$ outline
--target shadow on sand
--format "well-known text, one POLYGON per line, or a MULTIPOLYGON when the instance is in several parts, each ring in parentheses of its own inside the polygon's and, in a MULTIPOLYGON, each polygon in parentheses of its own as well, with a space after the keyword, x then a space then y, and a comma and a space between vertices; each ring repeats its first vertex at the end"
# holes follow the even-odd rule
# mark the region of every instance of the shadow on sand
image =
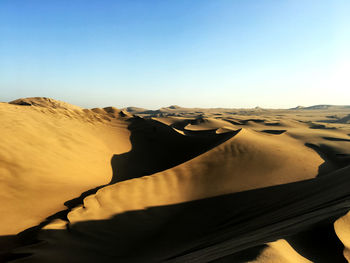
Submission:
POLYGON ((112 156, 111 163, 113 174, 112 178, 109 184, 99 186, 84 192, 78 197, 67 201, 63 204, 68 208, 66 210, 60 211, 48 217, 38 225, 25 230, 16 235, 0 236, 0 262, 6 262, 10 260, 26 256, 26 254, 16 254, 10 253, 12 249, 19 247, 37 243, 37 235, 40 230, 55 219, 60 219, 68 221, 67 216, 68 212, 73 208, 82 204, 85 197, 96 193, 99 189, 111 184, 122 181, 151 174, 162 171, 182 163, 199 155, 211 149, 236 135, 239 131, 221 134, 212 134, 194 133, 189 136, 181 135, 172 128, 164 124, 154 120, 135 117, 128 120, 130 123, 128 127, 131 133, 130 140, 132 146, 132 150, 126 153, 112 156))
MULTIPOLYGON (((56 262, 115 262, 245 262, 254 259, 265 246, 261 244, 282 238, 286 238, 294 248, 305 257, 315 262, 325 262, 324 258, 333 258, 332 262, 345 262, 342 253, 343 246, 330 229, 334 220, 348 211, 350 203, 350 166, 329 174, 320 166, 320 171, 323 175, 315 179, 242 192, 173 205, 148 208, 144 210, 125 212, 107 220, 87 221, 69 225, 69 230, 42 230, 43 226, 56 218, 66 219, 67 214, 71 208, 82 203, 85 197, 96 192, 101 186, 83 193, 80 197, 66 202, 68 209, 51 216, 44 222, 17 235, 0 237, 0 244, 5 247, 4 252, 0 257, 0 263, 31 254, 28 258, 32 262, 56 262), (13 249, 53 238, 54 244, 47 243, 36 248, 23 248, 20 253, 10 253, 13 249), (320 232, 326 235, 315 239, 320 232), (85 250, 79 255, 78 250, 85 250)), ((130 125, 132 149, 130 152, 113 156, 111 160, 113 175, 110 184, 155 173, 173 167, 209 150, 234 136, 237 132, 213 135, 183 136, 167 126, 156 121, 134 118, 130 125)), ((329 164, 325 155, 325 165, 329 164)))
POLYGON ((123 154, 115 155, 112 157, 111 164, 113 171, 113 177, 111 183, 113 183, 153 174, 173 167, 189 160, 211 149, 236 135, 239 131, 220 134, 210 133, 204 133, 201 131, 191 133, 191 135, 185 136, 180 134, 170 127, 157 121, 150 119, 135 118, 128 127, 131 133, 130 140, 132 147, 131 151, 123 154))
POLYGON ((33 253, 29 262, 99 262, 243 262, 254 259, 265 246, 261 244, 285 237, 297 251, 314 262, 330 262, 345 262, 342 253, 342 245, 329 230, 333 221, 348 212, 350 203, 350 166, 330 174, 315 179, 275 186, 172 205, 152 207, 143 210, 131 211, 116 215, 108 220, 87 221, 71 224, 68 230, 42 230, 39 234, 39 239, 52 241, 43 243, 41 247, 22 249, 23 252, 33 253), (316 233, 320 228, 325 236, 316 233))

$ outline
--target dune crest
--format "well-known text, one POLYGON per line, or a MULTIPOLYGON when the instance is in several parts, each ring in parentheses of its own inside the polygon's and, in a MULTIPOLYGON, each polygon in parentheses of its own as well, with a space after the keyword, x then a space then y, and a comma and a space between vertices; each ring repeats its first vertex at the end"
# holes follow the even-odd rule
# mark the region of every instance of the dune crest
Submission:
POLYGON ((31 98, 23 98, 19 99, 9 102, 11 104, 26 106, 35 106, 58 109, 80 110, 83 109, 79 107, 65 102, 44 97, 33 97, 31 98))
POLYGON ((279 263, 312 263, 312 262, 298 254, 288 243, 287 241, 283 240, 279 240, 271 243, 268 243, 268 247, 264 250, 262 252, 256 260, 248 262, 251 263, 272 263, 270 262, 279 263))
POLYGON ((116 262, 219 262, 223 260, 242 262, 312 262, 320 256, 301 241, 305 237, 310 239, 319 231, 337 243, 319 255, 338 260, 349 259, 350 236, 348 232, 350 215, 345 215, 349 208, 350 128, 347 121, 350 111, 348 107, 319 106, 286 110, 252 109, 203 109, 172 106, 153 111, 132 107, 123 110, 113 107, 86 109, 48 98, 28 98, 0 104, 1 135, 0 164, 0 213, 7 216, 1 218, 0 231, 0 261, 19 258, 17 262, 116 262), (345 246, 344 255, 338 251, 341 244, 345 246), (334 230, 329 228, 334 222, 334 230))
POLYGON ((127 152, 131 146, 129 140, 130 134, 126 127, 128 123, 123 120, 113 119, 113 122, 107 121, 97 115, 82 111, 76 112, 74 107, 51 107, 54 100, 49 100, 50 106, 27 107, 10 104, 0 104, 1 118, 2 124, 0 128, 1 135, 0 164, 1 177, 0 192, 0 198, 2 202, 0 209, 0 214, 6 214, 0 225, 0 234, 15 234, 42 221, 51 214, 65 208, 63 203, 79 195, 86 190, 108 183, 112 177, 112 170, 110 166, 110 159, 113 154, 127 152), (12 223, 18 221, 17 225, 12 223))

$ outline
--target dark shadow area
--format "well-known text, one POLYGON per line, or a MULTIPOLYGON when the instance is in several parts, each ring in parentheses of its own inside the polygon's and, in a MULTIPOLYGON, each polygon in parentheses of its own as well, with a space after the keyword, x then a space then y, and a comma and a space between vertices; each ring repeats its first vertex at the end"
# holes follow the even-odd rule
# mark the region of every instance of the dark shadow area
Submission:
POLYGON ((313 124, 308 128, 313 129, 328 129, 333 130, 337 128, 334 127, 327 127, 326 125, 320 124, 313 124))
POLYGON ((329 115, 331 116, 327 116, 325 117, 329 119, 316 120, 318 121, 316 122, 327 123, 337 123, 339 119, 338 118, 337 116, 329 115))
POLYGON ((37 235, 42 228, 57 218, 68 222, 67 215, 71 209, 82 204, 85 197, 94 194, 100 189, 110 184, 123 180, 147 175, 164 170, 179 164, 207 151, 237 134, 239 131, 222 134, 215 134, 215 132, 189 132, 188 136, 184 136, 176 132, 168 126, 154 120, 135 117, 130 120, 130 124, 128 128, 131 132, 130 140, 132 145, 132 150, 127 153, 113 156, 111 161, 113 172, 113 177, 110 183, 106 185, 102 185, 84 192, 79 197, 66 201, 64 204, 67 208, 48 217, 38 225, 25 230, 16 235, 0 237, 0 262, 6 262, 21 257, 28 256, 28 254, 13 254, 11 251, 16 248, 38 243, 37 235))
POLYGON ((224 118, 221 120, 223 120, 230 123, 234 125, 242 125, 242 123, 240 123, 240 122, 229 119, 224 118))
MULTIPOLYGON (((211 135, 215 134, 215 133, 218 128, 216 128, 205 130, 197 130, 199 131, 193 130, 189 130, 185 128, 188 125, 199 125, 204 123, 207 121, 205 117, 201 116, 198 117, 194 119, 187 119, 178 121, 170 125, 170 127, 183 131, 186 135, 211 135)), ((226 121, 230 123, 241 124, 230 120, 229 120, 218 118, 214 118, 217 120, 221 120, 226 121)))
POLYGON ((170 127, 175 128, 175 129, 183 131, 186 125, 187 126, 189 124, 191 124, 191 120, 186 120, 188 119, 184 120, 178 121, 170 125, 170 127))
POLYGON ((346 124, 350 124, 350 114, 346 116, 337 120, 336 122, 339 123, 346 124))
MULTIPOLYGON (((84 198, 90 195, 91 195, 95 194, 98 190, 108 185, 108 184, 106 185, 102 185, 92 189, 90 189, 84 192, 78 197, 65 202, 64 205, 68 208, 68 212, 73 208, 78 206, 79 205, 83 204, 83 202, 84 198)), ((67 215, 66 214, 64 218, 60 217, 60 218, 65 220, 67 219, 67 215)), ((47 219, 51 219, 50 217, 47 219)))
POLYGON ((78 197, 65 202, 64 204, 68 209, 63 210, 51 215, 38 225, 27 229, 15 235, 0 237, 0 263, 28 256, 31 254, 19 253, 13 253, 12 251, 17 248, 34 244, 41 242, 37 237, 42 228, 56 219, 60 219, 68 222, 67 215, 71 210, 73 208, 79 205, 83 204, 84 198, 90 195, 95 194, 98 190, 107 185, 103 185, 92 189, 91 189, 83 193, 78 197))
POLYGON ((267 246, 267 245, 263 244, 265 245, 260 245, 246 249, 243 250, 238 252, 221 258, 211 261, 209 262, 212 263, 244 263, 252 261, 256 259, 262 252, 267 246))
POLYGON ((215 135, 216 133, 217 128, 215 129, 204 130, 200 130, 196 131, 188 130, 185 128, 187 125, 197 125, 205 122, 206 121, 204 117, 200 116, 195 119, 190 119, 180 120, 170 125, 171 128, 174 128, 183 132, 184 132, 185 135, 193 135, 200 136, 215 135))
MULTIPOLYGON (((152 207, 143 210, 131 211, 115 215, 112 219, 88 221, 71 224, 68 230, 42 230, 39 235, 39 240, 54 240, 53 244, 47 243, 40 250, 40 246, 34 249, 33 260, 37 257, 43 262, 50 262, 51 251, 60 257, 58 262, 209 262, 222 259, 227 261, 230 257, 238 260, 244 256, 251 257, 258 255, 262 244, 282 238, 288 238, 294 246, 298 249, 300 238, 316 233, 321 228, 322 238, 333 242, 335 236, 327 231, 329 224, 348 211, 350 200, 350 166, 330 174, 310 180, 258 189, 172 205, 152 207), (299 238, 295 233, 301 233, 299 238), (303 232, 309 233, 304 236, 303 232)), ((335 259, 341 258, 339 241, 328 248, 327 255, 333 255, 335 259)), ((313 236, 306 241, 313 242, 313 236)), ((320 243, 314 246, 321 248, 320 243)), ((308 257, 315 257, 311 253, 308 257)))
POLYGON ((248 121, 249 122, 264 123, 266 121, 263 119, 249 119, 236 121, 229 119, 225 119, 227 118, 223 119, 221 119, 235 125, 247 125, 248 121))
POLYGON ((266 126, 281 126, 281 123, 276 122, 274 123, 265 123, 266 126))
POLYGON ((0 236, 0 263, 5 262, 24 257, 31 255, 30 253, 14 253, 13 251, 18 248, 35 244, 39 243, 38 234, 42 229, 44 227, 55 219, 61 219, 67 221, 67 215, 70 209, 66 209, 58 212, 48 217, 42 222, 38 225, 27 229, 21 232, 16 235, 4 236, 6 237, 0 236))
POLYGON ((216 135, 215 130, 209 131, 186 131, 187 136, 182 135, 175 131, 167 125, 151 119, 146 120, 141 118, 134 118, 131 122, 128 128, 131 132, 130 139, 132 146, 132 150, 126 153, 113 156, 111 162, 113 173, 113 177, 110 183, 114 183, 130 179, 153 174, 173 167, 189 160, 211 149, 236 135, 240 130, 216 135))
POLYGON ((18 103, 16 103, 16 105, 25 106, 31 106, 33 105, 27 102, 22 101, 18 103))
POLYGON ((306 146, 312 149, 320 155, 320 156, 324 161, 324 163, 319 166, 318 171, 318 177, 321 176, 325 175, 339 168, 339 165, 334 162, 334 158, 333 158, 327 154, 317 145, 309 143, 305 143, 305 147, 306 146))
POLYGON ((317 120, 317 122, 326 123, 337 123, 337 120, 317 120))
POLYGON ((327 140, 334 141, 339 141, 350 142, 350 139, 339 138, 329 137, 324 137, 322 138, 327 140))
MULTIPOLYGON (((234 262, 242 262, 256 258, 264 247, 264 243, 287 237, 296 249, 300 250, 303 236, 309 242, 313 242, 313 234, 318 230, 325 235, 325 239, 333 240, 335 235, 327 232, 330 222, 348 212, 350 200, 350 166, 329 174, 331 170, 344 167, 345 163, 340 162, 322 146, 305 144, 319 153, 326 162, 319 167, 320 176, 315 179, 264 188, 172 205, 147 208, 143 210, 125 212, 107 220, 87 221, 69 225, 68 230, 45 230, 41 228, 57 217, 67 221, 67 213, 74 207, 81 204, 86 196, 93 194, 104 185, 84 192, 80 196, 65 203, 68 209, 54 214, 38 226, 28 229, 15 236, 0 237, 0 244, 5 244, 4 262, 33 253, 33 257, 42 257, 42 262, 50 262, 51 253, 41 253, 39 246, 33 250, 28 249, 28 253, 14 254, 10 252, 14 249, 47 240, 54 240, 52 244, 46 242, 45 250, 48 246, 61 257, 58 262, 234 262), (84 250, 84 256, 76 252, 84 250)), ((197 132, 187 136, 181 135, 168 126, 154 120, 147 120, 135 117, 131 121, 129 126, 132 148, 130 152, 113 156, 111 161, 113 176, 110 184, 133 178, 152 174, 168 169, 191 159, 211 149, 236 135, 239 131, 221 134, 208 134, 197 132)), ((329 249, 329 255, 333 254, 335 258, 340 258, 339 253, 340 249, 339 240, 329 249)), ((321 242, 315 246, 321 248, 321 242)), ((312 253, 308 257, 315 257, 312 253)))
POLYGON ((210 129, 206 130, 184 130, 184 134, 186 135, 199 136, 213 136, 217 135, 216 131, 218 130, 216 129, 210 129))
POLYGON ((322 145, 317 145, 309 143, 307 143, 304 145, 316 151, 325 162, 319 167, 319 172, 318 176, 321 176, 330 172, 334 170, 342 168, 347 166, 350 165, 350 157, 346 154, 342 154, 338 153, 333 149, 327 145, 321 144, 322 145))
POLYGON ((287 131, 285 130, 264 130, 260 131, 263 132, 271 134, 279 135, 284 133, 285 132, 287 131))
POLYGON ((344 246, 335 233, 333 223, 338 218, 330 218, 322 222, 321 222, 295 235, 285 238, 289 243, 298 253, 302 255, 306 258, 315 263, 327 263, 331 262, 338 263, 347 263, 347 261, 343 255, 344 246))
POLYGON ((245 125, 249 122, 263 123, 266 121, 263 119, 247 119, 245 120, 240 120, 240 122, 244 125, 245 125))
POLYGON ((0 236, 0 262, 9 262, 9 261, 28 256, 31 254, 27 253, 17 253, 15 254, 10 252, 14 249, 18 247, 23 246, 22 245, 19 241, 16 235, 9 235, 7 236, 0 236))

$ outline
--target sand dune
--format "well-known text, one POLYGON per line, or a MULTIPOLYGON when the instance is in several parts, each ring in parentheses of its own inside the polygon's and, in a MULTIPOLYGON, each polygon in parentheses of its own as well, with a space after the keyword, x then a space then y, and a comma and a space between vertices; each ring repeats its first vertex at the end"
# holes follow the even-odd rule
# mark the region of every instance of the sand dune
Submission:
POLYGON ((297 253, 295 251, 285 240, 280 240, 273 242, 269 243, 267 248, 260 254, 256 260, 252 261, 251 262, 251 263, 258 262, 262 263, 267 262, 272 262, 273 258, 273 262, 280 263, 292 263, 297 262, 304 263, 308 263, 312 262, 308 260, 303 257, 297 253))
MULTIPOLYGON (((84 204, 86 208, 79 208, 68 215, 70 222, 63 230, 43 230, 38 237, 46 242, 37 245, 19 250, 23 253, 33 253, 32 257, 27 257, 24 262, 47 262, 52 257, 51 262, 69 261, 74 262, 81 259, 88 262, 95 262, 99 260, 106 262, 120 261, 127 262, 206 262, 229 256, 239 251, 295 233, 316 223, 334 216, 339 216, 349 209, 350 203, 348 199, 350 182, 348 177, 349 167, 316 179, 237 193, 166 206, 158 206, 135 210, 125 213, 116 213, 111 218, 108 212, 104 214, 102 210, 108 210, 115 205, 113 193, 110 187, 102 194, 100 190, 95 197, 86 198, 84 204), (97 219, 96 213, 92 221, 91 212, 97 212, 103 219, 97 219)), ((292 253, 290 248, 286 251, 278 245, 274 252, 282 255, 292 253)), ((261 258, 270 257, 268 253, 261 258)), ((124 200, 123 205, 128 201, 124 200)))
POLYGON ((65 208, 63 203, 79 195, 83 192, 97 186, 109 183, 112 177, 112 171, 110 167, 110 159, 113 154, 120 153, 130 150, 131 146, 129 139, 130 133, 126 128, 128 124, 122 119, 111 118, 106 113, 102 115, 89 111, 80 110, 73 106, 62 108, 60 102, 53 108, 53 99, 46 105, 42 105, 42 99, 37 104, 35 99, 20 101, 32 101, 36 106, 22 106, 0 103, 1 121, 1 132, 0 167, 1 171, 0 198, 2 202, 0 209, 1 218, 0 231, 1 235, 15 234, 39 223, 49 215, 65 208))
POLYGON ((346 214, 350 207, 350 127, 346 120, 350 110, 346 107, 318 107, 286 110, 248 109, 195 109, 172 106, 153 111, 132 107, 122 110, 112 107, 87 109, 46 98, 28 98, 0 104, 1 131, 0 168, 0 197, 1 203, 0 246, 2 250, 0 261, 14 259, 18 262, 331 262, 345 262, 349 260, 350 238, 349 230, 350 215, 346 214))

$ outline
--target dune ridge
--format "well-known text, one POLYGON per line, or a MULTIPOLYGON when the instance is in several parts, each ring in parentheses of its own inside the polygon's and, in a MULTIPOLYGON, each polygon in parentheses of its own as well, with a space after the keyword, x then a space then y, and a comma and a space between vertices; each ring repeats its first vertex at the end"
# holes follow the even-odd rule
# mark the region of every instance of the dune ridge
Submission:
POLYGON ((286 110, 252 109, 194 109, 172 106, 153 111, 131 107, 120 110, 114 107, 86 109, 48 98, 28 98, 0 104, 1 131, 0 168, 0 199, 3 203, 0 213, 5 214, 0 225, 0 261, 31 262, 97 262, 213 262, 319 262, 332 258, 337 262, 345 262, 349 257, 349 202, 350 129, 346 119, 350 112, 348 107, 317 107, 286 110), (310 246, 300 240, 314 236, 320 230, 326 243, 332 235, 332 243, 320 252, 321 243, 310 246))

